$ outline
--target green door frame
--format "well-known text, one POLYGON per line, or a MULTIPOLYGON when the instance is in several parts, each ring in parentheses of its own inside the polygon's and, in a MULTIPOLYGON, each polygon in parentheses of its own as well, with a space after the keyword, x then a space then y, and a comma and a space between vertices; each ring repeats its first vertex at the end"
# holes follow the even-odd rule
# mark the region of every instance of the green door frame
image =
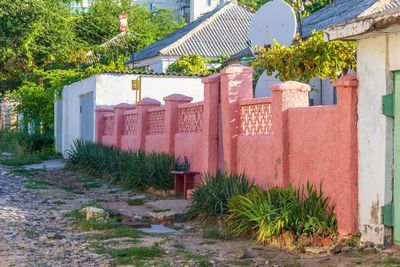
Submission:
POLYGON ((400 71, 396 71, 393 73, 394 77, 394 115, 395 119, 394 124, 394 165, 393 172, 394 170, 393 189, 393 207, 394 239, 394 243, 400 246, 400 105, 396 105, 396 103, 400 103, 400 71))

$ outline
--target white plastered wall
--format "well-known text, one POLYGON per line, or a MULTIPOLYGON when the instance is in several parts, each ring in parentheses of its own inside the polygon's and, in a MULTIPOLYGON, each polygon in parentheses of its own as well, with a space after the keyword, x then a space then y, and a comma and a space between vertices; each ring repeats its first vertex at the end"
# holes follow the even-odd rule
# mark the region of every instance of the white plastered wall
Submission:
POLYGON ((142 79, 142 98, 147 97, 155 99, 163 103, 163 98, 171 94, 180 94, 192 97, 194 102, 196 102, 204 100, 204 86, 202 82, 202 78, 194 77, 174 77, 164 76, 156 77, 152 76, 148 77, 144 76, 142 79))
POLYGON ((62 94, 62 115, 63 113, 62 122, 62 151, 58 151, 64 153, 70 148, 70 146, 74 140, 79 138, 80 134, 80 95, 84 95, 91 92, 94 92, 94 98, 96 95, 95 89, 96 87, 96 76, 91 77, 64 87, 62 94))
POLYGON ((393 87, 391 71, 400 69, 400 53, 398 48, 400 47, 400 35, 383 35, 379 37, 364 39, 358 41, 357 70, 359 81, 358 115, 359 119, 358 124, 359 159, 359 223, 363 241, 371 241, 377 244, 381 244, 390 243, 390 232, 381 223, 381 206, 392 202, 393 156, 393 119, 382 114, 382 96, 387 94, 393 92, 393 87))
MULTIPOLYGON (((80 96, 93 92, 94 102, 94 106, 107 105, 116 105, 122 103, 133 104, 136 98, 136 94, 132 89, 132 80, 136 79, 140 76, 136 74, 101 74, 83 80, 64 87, 62 94, 62 129, 61 134, 56 134, 56 142, 60 141, 59 136, 61 136, 61 152, 65 153, 70 147, 76 139, 80 139, 80 96)), ((202 101, 204 92, 203 87, 202 78, 197 77, 157 76, 142 75, 142 97, 150 97, 158 100, 163 104, 163 98, 171 94, 182 94, 193 98, 195 102, 202 101)), ((93 126, 95 129, 95 121, 93 121, 93 126)))

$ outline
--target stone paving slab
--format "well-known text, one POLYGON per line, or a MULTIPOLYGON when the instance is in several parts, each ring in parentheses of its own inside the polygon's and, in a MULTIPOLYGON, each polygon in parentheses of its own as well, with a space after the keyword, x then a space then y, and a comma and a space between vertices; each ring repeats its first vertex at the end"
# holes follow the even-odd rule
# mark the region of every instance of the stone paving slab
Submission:
POLYGON ((137 229, 145 233, 154 234, 179 234, 179 232, 171 228, 167 227, 163 225, 156 224, 152 224, 150 228, 139 228, 137 229))
POLYGON ((42 162, 37 164, 25 165, 22 167, 29 170, 40 170, 44 169, 52 171, 56 170, 60 170, 64 168, 65 167, 65 163, 64 160, 60 159, 55 159, 51 160, 46 160, 42 162))

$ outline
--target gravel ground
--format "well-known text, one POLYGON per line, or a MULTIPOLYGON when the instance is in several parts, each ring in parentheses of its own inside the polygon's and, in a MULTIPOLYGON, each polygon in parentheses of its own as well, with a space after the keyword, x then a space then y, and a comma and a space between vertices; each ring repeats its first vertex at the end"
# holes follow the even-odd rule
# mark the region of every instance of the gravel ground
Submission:
MULTIPOLYGON (((0 267, 13 266, 63 266, 67 267, 84 266, 114 266, 115 259, 107 259, 106 255, 96 254, 93 244, 93 234, 100 231, 82 232, 72 226, 72 219, 65 214, 81 207, 90 200, 96 200, 103 206, 125 216, 132 217, 148 214, 156 209, 167 208, 162 205, 174 205, 173 209, 178 209, 176 200, 166 200, 147 194, 124 190, 114 185, 103 184, 99 179, 89 179, 81 174, 64 170, 54 171, 41 171, 30 173, 25 177, 8 174, 7 168, 0 166, 0 267), (140 206, 129 206, 126 201, 132 198, 145 198, 145 204, 140 206)), ((317 248, 306 249, 307 253, 296 254, 272 246, 256 244, 249 240, 244 239, 222 240, 211 236, 205 237, 204 233, 208 227, 196 222, 174 223, 170 226, 177 230, 177 234, 145 236, 135 241, 124 238, 104 240, 100 243, 103 247, 122 249, 134 246, 149 247, 156 243, 162 244, 162 254, 141 262, 141 266, 171 266, 182 267, 207 266, 211 267, 230 266, 257 266, 280 267, 321 266, 325 267, 368 266, 400 266, 400 251, 396 248, 383 250, 351 248, 337 255, 331 256, 326 253, 326 249, 317 248), (244 249, 251 255, 244 259, 240 256, 244 249)), ((139 266, 133 264, 125 266, 139 266)))
POLYGON ((98 255, 91 249, 83 236, 68 226, 67 221, 63 215, 64 211, 56 209, 54 205, 48 199, 31 193, 30 190, 24 188, 22 184, 22 180, 11 177, 4 173, 4 169, 1 167, 0 184, 0 266, 108 266, 107 261, 104 256, 98 255))

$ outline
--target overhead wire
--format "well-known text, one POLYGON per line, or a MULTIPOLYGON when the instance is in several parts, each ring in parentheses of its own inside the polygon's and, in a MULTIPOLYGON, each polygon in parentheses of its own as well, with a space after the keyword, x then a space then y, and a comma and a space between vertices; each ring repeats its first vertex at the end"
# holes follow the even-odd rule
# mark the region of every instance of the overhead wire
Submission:
MULTIPOLYGON (((107 42, 111 39, 109 39, 98 34, 83 27, 84 26, 79 25, 75 22, 69 20, 60 15, 49 10, 44 6, 37 1, 36 0, 32 0, 31 3, 35 4, 36 2, 36 6, 41 8, 49 13, 54 16, 56 16, 69 23, 74 24, 74 25, 82 30, 87 32, 93 35, 98 37, 106 42, 107 42)), ((134 52, 134 48, 124 37, 125 44, 126 44, 131 48, 132 48, 134 52)), ((105 31, 96 25, 89 23, 88 24, 98 29, 103 32, 105 31)), ((117 59, 120 55, 118 53, 114 55, 114 51, 111 50, 112 56, 116 55, 118 57, 116 57, 117 59)), ((118 43, 113 43, 113 45, 116 45, 121 47, 123 48, 125 47, 118 43)))

